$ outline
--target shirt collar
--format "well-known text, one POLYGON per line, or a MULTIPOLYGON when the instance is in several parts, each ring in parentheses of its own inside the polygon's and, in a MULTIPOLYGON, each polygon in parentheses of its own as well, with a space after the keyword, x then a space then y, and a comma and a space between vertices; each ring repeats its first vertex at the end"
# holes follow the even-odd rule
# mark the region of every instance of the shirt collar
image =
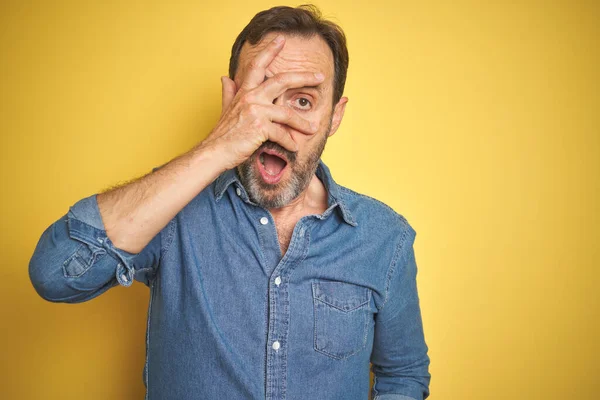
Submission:
MULTIPOLYGON (((338 206, 344 221, 352 226, 358 226, 346 203, 341 186, 336 183, 331 175, 329 169, 320 158, 315 174, 323 182, 328 194, 328 207, 324 214, 329 213, 334 207, 338 206)), ((230 184, 236 182, 241 189, 243 186, 240 181, 235 167, 224 172, 216 178, 214 185, 215 200, 219 201, 230 184)))

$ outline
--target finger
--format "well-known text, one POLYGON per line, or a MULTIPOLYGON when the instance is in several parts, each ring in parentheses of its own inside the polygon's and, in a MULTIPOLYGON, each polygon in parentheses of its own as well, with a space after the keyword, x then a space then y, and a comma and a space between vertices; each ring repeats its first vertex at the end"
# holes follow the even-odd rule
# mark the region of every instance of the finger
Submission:
POLYGON ((291 88, 298 88, 308 86, 318 86, 324 79, 324 75, 320 73, 304 72, 286 72, 277 74, 263 82, 260 87, 255 89, 257 91, 261 93, 260 96, 270 103, 281 95, 287 90, 291 88))
POLYGON ((275 39, 268 44, 265 48, 261 50, 251 62, 247 73, 243 80, 241 87, 248 91, 258 86, 264 81, 265 71, 268 66, 283 47, 285 39, 282 35, 278 35, 275 39))
POLYGON ((270 121, 286 125, 296 130, 309 135, 313 135, 317 132, 318 128, 317 124, 313 124, 308 120, 302 117, 296 112, 289 107, 276 105, 264 105, 266 114, 270 121))
POLYGON ((221 76, 222 90, 222 107, 221 116, 227 110, 233 99, 236 93, 236 85, 234 81, 225 76, 221 76))
POLYGON ((298 147, 296 143, 293 139, 289 132, 282 126, 278 124, 271 124, 271 129, 266 130, 268 134, 268 139, 279 144, 289 151, 294 152, 298 152, 298 147))

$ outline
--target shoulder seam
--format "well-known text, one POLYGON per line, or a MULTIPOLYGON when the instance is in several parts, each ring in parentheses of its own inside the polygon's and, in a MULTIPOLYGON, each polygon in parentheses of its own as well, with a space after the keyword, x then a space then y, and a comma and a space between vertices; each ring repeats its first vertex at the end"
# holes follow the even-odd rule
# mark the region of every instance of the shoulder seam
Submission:
POLYGON ((407 229, 402 232, 400 239, 396 245, 395 251, 386 276, 385 291, 385 298, 383 303, 377 312, 381 312, 385 306, 388 302, 389 298, 389 289, 393 274, 396 270, 396 267, 401 254, 405 254, 404 250, 406 246, 405 245, 409 236, 410 231, 411 230, 407 229))
POLYGON ((367 199, 373 201, 383 206, 390 211, 398 218, 399 218, 401 222, 407 225, 409 225, 407 219, 401 214, 388 205, 382 201, 373 197, 360 193, 341 185, 338 185, 342 190, 350 194, 353 194, 367 199))

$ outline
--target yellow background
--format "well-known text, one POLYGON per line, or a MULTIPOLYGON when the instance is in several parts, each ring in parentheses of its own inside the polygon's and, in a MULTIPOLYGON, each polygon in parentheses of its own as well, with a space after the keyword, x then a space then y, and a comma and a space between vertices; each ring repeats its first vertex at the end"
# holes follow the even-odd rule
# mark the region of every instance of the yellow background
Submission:
MULTIPOLYGON (((351 62, 345 95, 350 98, 341 128, 329 141, 323 157, 337 182, 382 200, 404 215, 417 231, 418 282, 425 332, 431 359, 431 399, 593 399, 600 389, 599 313, 600 165, 600 9, 598 1, 489 2, 485 1, 356 1, 332 0, 315 3, 346 31, 351 62)), ((76 305, 47 303, 36 295, 27 275, 28 261, 43 230, 82 198, 143 174, 187 150, 207 135, 220 113, 220 76, 226 74, 232 42, 256 12, 278 4, 265 1, 97 2, 3 1, 0 7, 0 161, 1 193, 0 344, 0 399, 143 399, 142 376, 148 289, 140 283, 116 288, 89 302, 76 305)))

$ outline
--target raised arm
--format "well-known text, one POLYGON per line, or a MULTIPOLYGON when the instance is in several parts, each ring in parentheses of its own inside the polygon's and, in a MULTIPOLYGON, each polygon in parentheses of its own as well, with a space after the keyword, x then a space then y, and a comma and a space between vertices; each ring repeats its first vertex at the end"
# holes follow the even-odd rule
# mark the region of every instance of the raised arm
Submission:
POLYGON ((242 78, 239 89, 233 80, 223 76, 222 111, 220 119, 208 137, 191 150, 139 179, 106 192, 84 198, 71 207, 68 212, 46 229, 39 240, 29 265, 30 278, 38 294, 49 301, 62 302, 79 302, 91 299, 118 284, 129 286, 135 278, 147 283, 159 264, 161 255, 168 243, 161 243, 161 230, 168 229, 169 222, 199 193, 223 172, 240 164, 247 159, 267 140, 274 141, 290 151, 297 152, 297 145, 283 124, 308 135, 315 134, 319 129, 288 107, 274 104, 274 100, 288 89, 314 85, 323 81, 324 77, 310 72, 291 72, 278 74, 265 81, 265 70, 282 48, 285 40, 281 40, 274 40, 257 54, 251 66, 242 78))
POLYGON ((218 175, 218 163, 211 159, 211 153, 198 146, 191 151, 158 168, 138 180, 104 193, 96 194, 83 198, 70 207, 67 213, 53 223, 42 233, 29 263, 29 275, 34 288, 41 297, 49 301, 74 303, 90 300, 116 285, 130 286, 134 279, 148 284, 159 264, 161 255, 169 243, 163 243, 161 237, 172 237, 168 234, 160 235, 161 229, 170 230, 168 224, 182 207, 218 175))

